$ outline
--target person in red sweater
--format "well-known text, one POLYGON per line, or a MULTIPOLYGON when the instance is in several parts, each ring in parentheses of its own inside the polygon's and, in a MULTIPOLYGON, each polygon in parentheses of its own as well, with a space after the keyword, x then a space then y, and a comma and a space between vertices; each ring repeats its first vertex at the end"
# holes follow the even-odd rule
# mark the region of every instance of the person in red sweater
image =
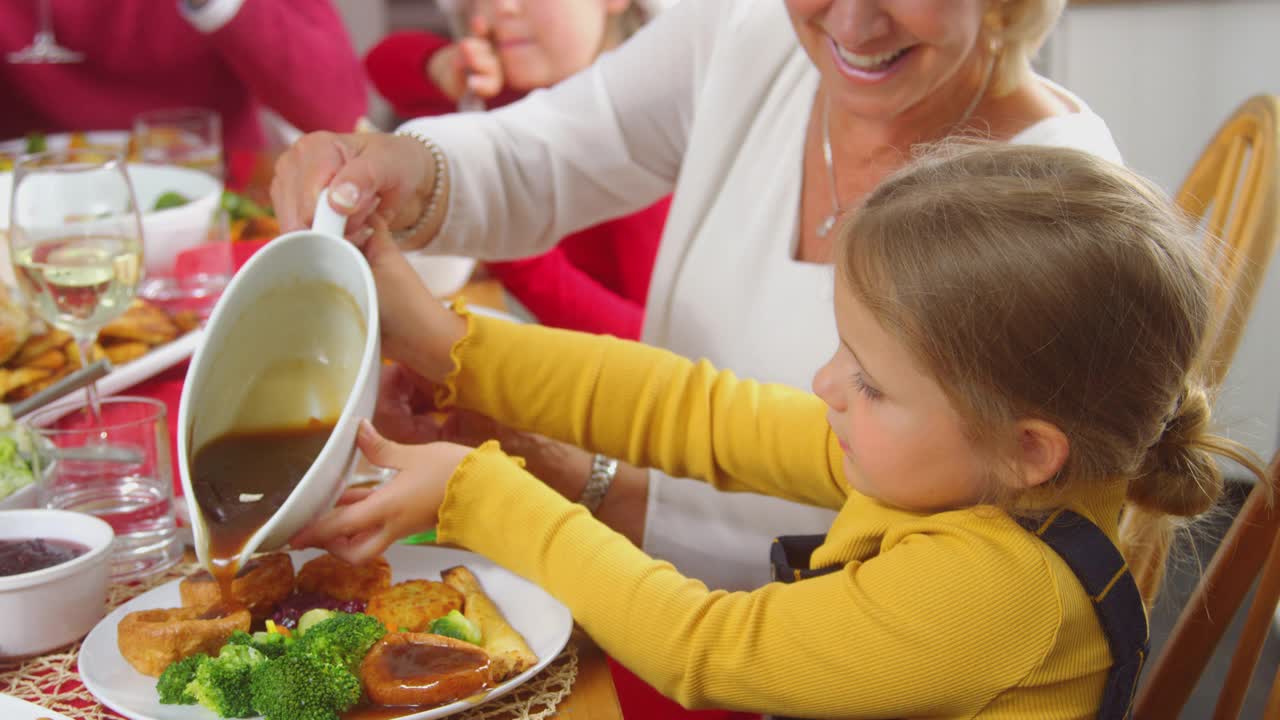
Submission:
MULTIPOLYGON (((457 42, 425 32, 394 32, 369 51, 364 61, 369 78, 400 116, 408 118, 456 112, 467 89, 492 109, 516 101, 528 92, 554 84, 591 64, 600 53, 621 43, 659 9, 662 3, 627 0, 558 0, 554 3, 528 0, 473 0, 465 18, 470 35, 457 42)), ((650 277, 669 203, 665 198, 645 210, 591 227, 562 239, 554 250, 531 259, 488 264, 488 271, 502 282, 507 291, 543 324, 632 339, 639 339, 650 277)))
POLYGON ((223 143, 228 158, 262 150, 266 142, 258 111, 267 107, 301 130, 351 131, 366 109, 366 85, 360 64, 341 19, 329 0, 115 0, 111 2, 51 1, 53 31, 59 44, 83 55, 82 61, 68 64, 20 64, 5 62, 5 56, 30 44, 37 26, 37 0, 12 0, 0 4, 0 95, 7 100, 0 116, 0 140, 32 132, 128 129, 139 112, 166 108, 203 107, 217 111, 222 117, 223 143))

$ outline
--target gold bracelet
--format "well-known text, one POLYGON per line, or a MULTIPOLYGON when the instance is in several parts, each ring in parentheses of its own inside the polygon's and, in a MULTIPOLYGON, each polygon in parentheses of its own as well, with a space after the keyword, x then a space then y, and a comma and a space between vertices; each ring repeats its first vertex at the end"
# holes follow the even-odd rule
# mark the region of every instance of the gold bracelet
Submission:
POLYGON ((397 244, 404 245, 435 220, 448 178, 448 162, 441 148, 430 137, 411 131, 398 131, 396 135, 412 138, 423 144, 431 154, 434 164, 433 186, 427 202, 417 221, 410 227, 394 233, 393 237, 397 244))

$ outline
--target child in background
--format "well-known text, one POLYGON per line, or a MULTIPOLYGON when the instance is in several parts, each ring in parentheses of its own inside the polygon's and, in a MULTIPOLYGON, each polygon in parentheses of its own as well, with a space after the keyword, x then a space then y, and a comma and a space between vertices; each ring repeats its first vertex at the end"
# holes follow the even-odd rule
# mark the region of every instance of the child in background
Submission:
POLYGON ((660 350, 622 341, 498 321, 434 305, 384 232, 364 247, 381 288, 384 349, 440 386, 438 406, 472 409, 512 425, 725 489, 764 492, 840 511, 825 537, 781 538, 772 551, 777 582, 751 592, 715 592, 656 561, 533 477, 492 442, 475 449, 440 442, 414 446, 392 444, 365 423, 358 443, 372 461, 401 471, 380 490, 353 491, 294 540, 361 562, 401 537, 436 524, 440 539, 481 553, 551 591, 609 654, 679 703, 808 717, 1121 718, 1148 650, 1145 606, 1120 549, 1168 530, 1168 515, 1192 517, 1211 507, 1223 486, 1211 451, 1260 469, 1248 451, 1208 433, 1210 402, 1195 359, 1211 319, 1211 277, 1199 237, 1158 191, 1126 169, 1075 150, 997 144, 943 151, 892 176, 870 194, 837 234, 834 312, 841 342, 812 382, 816 396, 783 386, 755 384, 660 350), (1133 536, 1121 539, 1117 519, 1126 502, 1144 512, 1133 536))
MULTIPOLYGON (((395 32, 369 51, 364 63, 372 83, 403 118, 453 113, 467 87, 490 108, 501 107, 538 88, 546 88, 589 66, 599 54, 622 42, 662 6, 660 0, 554 0, 470 0, 468 15, 469 36, 455 43, 426 32, 395 32)), ((650 277, 669 203, 665 198, 647 209, 581 231, 562 239, 557 249, 532 259, 488 264, 488 269, 525 308, 544 324, 638 340, 650 277)))

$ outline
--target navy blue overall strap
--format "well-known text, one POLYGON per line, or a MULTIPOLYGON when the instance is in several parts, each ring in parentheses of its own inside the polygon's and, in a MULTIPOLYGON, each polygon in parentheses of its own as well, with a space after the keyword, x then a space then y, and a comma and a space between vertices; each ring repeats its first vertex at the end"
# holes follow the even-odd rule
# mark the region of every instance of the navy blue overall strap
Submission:
POLYGON ((1149 650, 1148 625, 1141 594, 1121 553, 1107 536, 1088 519, 1069 510, 1059 510, 1045 518, 1020 518, 1018 522, 1041 539, 1067 563, 1090 598, 1109 645, 1113 663, 1108 675, 1098 715, 1099 720, 1123 720, 1130 717, 1139 676, 1149 650))
MULTIPOLYGON (((1108 676, 1097 718, 1101 720, 1124 720, 1129 717, 1139 675, 1148 652, 1148 626, 1141 596, 1122 555, 1108 537, 1088 519, 1068 510, 1060 510, 1045 518, 1024 518, 1017 521, 1053 549, 1067 564, 1090 597, 1108 642, 1113 664, 1108 676)), ((841 564, 819 568, 811 567, 811 554, 825 542, 825 535, 782 536, 775 539, 770 550, 773 577, 777 581, 788 583, 828 574, 843 569, 841 564)))

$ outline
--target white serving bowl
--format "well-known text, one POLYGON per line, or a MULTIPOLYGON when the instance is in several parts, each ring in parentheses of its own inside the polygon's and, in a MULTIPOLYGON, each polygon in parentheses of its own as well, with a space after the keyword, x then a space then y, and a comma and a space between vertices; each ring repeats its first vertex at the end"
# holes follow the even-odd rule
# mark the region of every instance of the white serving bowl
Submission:
POLYGON ((130 163, 127 168, 133 187, 137 204, 142 213, 145 267, 148 274, 173 274, 176 258, 181 252, 208 242, 211 226, 220 204, 223 187, 220 181, 207 173, 185 167, 130 163), (167 192, 178 192, 191 202, 181 206, 157 211, 151 210, 160 196, 167 192))
POLYGON ((461 289, 469 279, 476 264, 476 260, 468 257, 454 256, 439 256, 427 255, 420 252, 406 253, 406 258, 432 294, 438 297, 451 295, 461 289))
POLYGON ((261 248, 233 278, 212 312, 203 343, 192 358, 181 396, 178 426, 179 469, 185 496, 192 500, 192 532, 198 559, 207 566, 209 532, 194 491, 191 464, 192 455, 210 441, 227 433, 303 426, 311 418, 337 421, 323 449, 282 506, 247 542, 240 557, 245 560, 255 551, 277 549, 320 513, 331 507, 345 486, 355 461, 355 437, 360 419, 372 416, 377 394, 380 354, 377 293, 369 266, 360 251, 342 237, 345 219, 333 212, 322 195, 312 230, 285 234, 261 248), (301 361, 323 377, 303 383, 290 375, 301 361))
MULTIPOLYGON (((127 167, 138 207, 142 212, 145 269, 150 274, 169 274, 173 272, 176 258, 179 253, 207 241, 214 216, 220 204, 223 187, 221 182, 207 173, 177 166, 130 163, 127 167), (160 196, 170 191, 179 193, 190 200, 186 205, 157 211, 151 210, 160 196)), ((0 172, 0 233, 8 230, 12 189, 12 172, 0 172)), ((3 241, 0 245, 0 271, 6 281, 13 285, 12 271, 8 257, 8 243, 3 241)))
POLYGON ((41 539, 69 541, 88 547, 85 553, 67 562, 37 571, 0 578, 0 618, 7 618, 0 625, 0 659, 22 658, 44 653, 79 640, 105 615, 109 565, 109 553, 114 535, 111 526, 93 515, 53 509, 0 510, 0 539, 41 539))

